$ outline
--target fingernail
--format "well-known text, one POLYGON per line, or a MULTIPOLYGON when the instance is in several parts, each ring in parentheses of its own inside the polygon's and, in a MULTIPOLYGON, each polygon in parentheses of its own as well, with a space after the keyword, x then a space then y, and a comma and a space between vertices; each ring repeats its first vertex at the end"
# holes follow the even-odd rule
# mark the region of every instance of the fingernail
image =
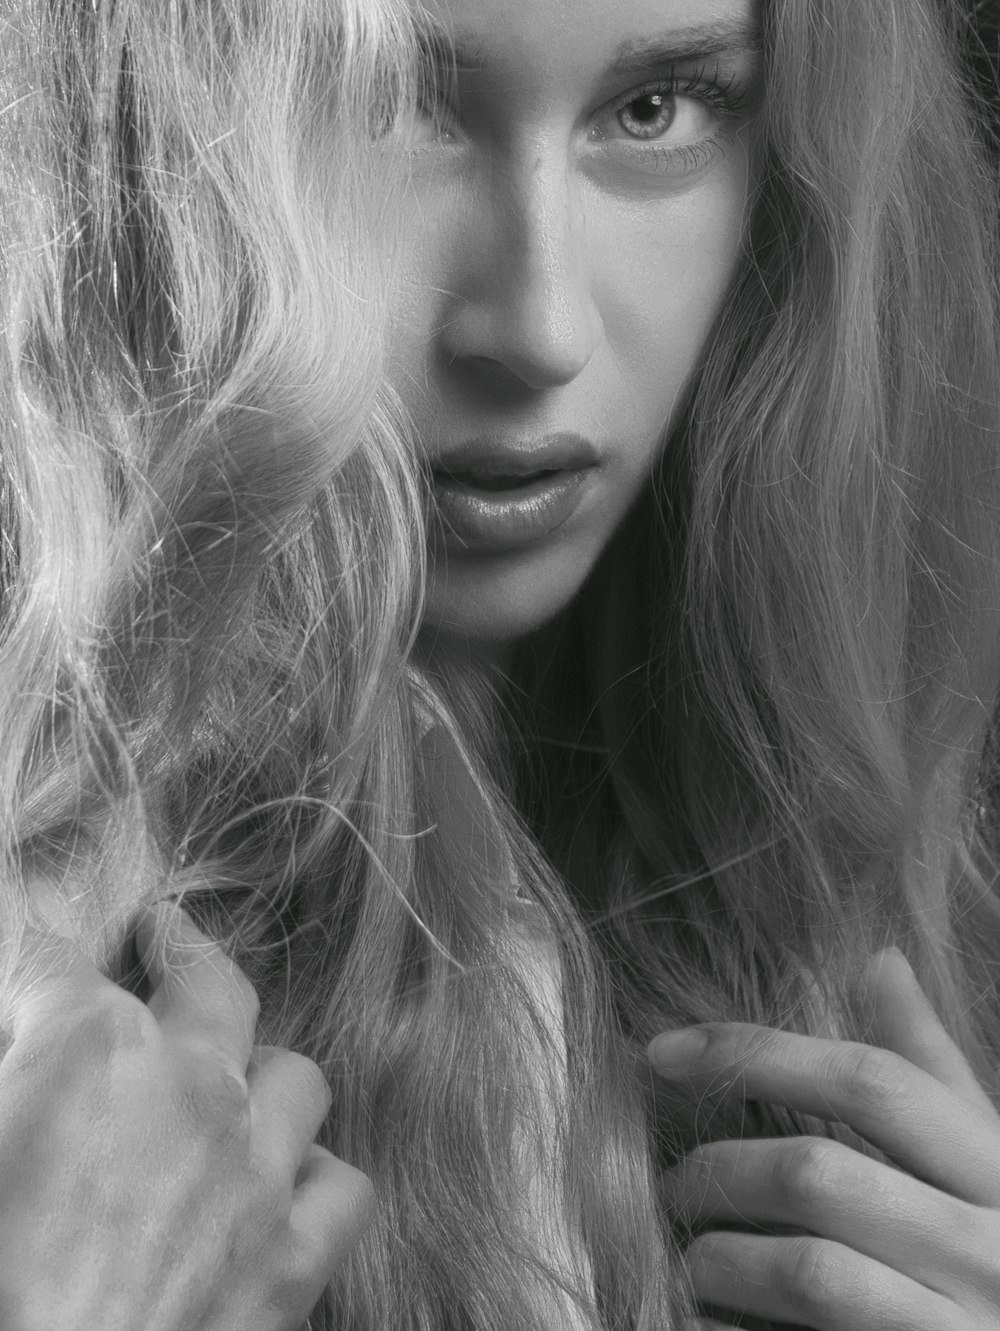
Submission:
POLYGON ((709 1040, 708 1034, 697 1027, 663 1033, 655 1038, 648 1047, 648 1055, 651 1062, 657 1069, 668 1072, 680 1068, 697 1060, 706 1050, 709 1040))

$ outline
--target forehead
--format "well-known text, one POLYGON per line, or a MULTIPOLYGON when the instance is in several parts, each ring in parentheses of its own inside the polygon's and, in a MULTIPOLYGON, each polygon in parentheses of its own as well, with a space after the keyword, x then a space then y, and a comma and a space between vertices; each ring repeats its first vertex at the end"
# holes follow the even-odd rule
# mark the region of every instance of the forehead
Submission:
POLYGON ((671 59, 693 59, 757 44, 759 0, 430 0, 425 9, 442 24, 454 47, 461 70, 496 74, 509 81, 594 75, 609 71, 627 73, 671 59))

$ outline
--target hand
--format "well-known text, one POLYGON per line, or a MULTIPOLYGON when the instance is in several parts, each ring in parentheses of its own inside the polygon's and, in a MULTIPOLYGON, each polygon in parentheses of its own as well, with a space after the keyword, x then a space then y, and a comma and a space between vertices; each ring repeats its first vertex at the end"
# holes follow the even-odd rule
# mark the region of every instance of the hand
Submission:
MULTIPOLYGON (((813 1038, 742 1024, 705 1025, 655 1039, 648 1050, 655 1073, 700 1094, 738 1094, 846 1125, 885 1155, 884 1163, 828 1138, 724 1141, 693 1151, 666 1179, 668 1202, 698 1234, 687 1250, 695 1294, 716 1313, 732 1312, 827 1331, 995 1331, 1000 1324, 1000 1117, 941 1024, 901 954, 892 949, 873 958, 866 974, 881 1048, 813 1038), (712 1230, 719 1223, 747 1230, 712 1230)), ((709 1319, 693 1324, 706 1330, 727 1324, 709 1319)))
POLYGON ((245 976, 176 906, 158 906, 137 937, 153 988, 148 1007, 105 978, 64 939, 31 933, 19 963, 19 983, 5 1020, 14 1041, 0 1064, 0 1325, 7 1331, 193 1331, 290 1331, 304 1324, 333 1271, 370 1224, 373 1192, 367 1179, 313 1142, 330 1104, 330 1092, 316 1064, 289 1051, 252 1046, 257 1016, 257 998, 245 976), (152 954, 152 933, 156 922, 168 924, 165 971, 152 954))

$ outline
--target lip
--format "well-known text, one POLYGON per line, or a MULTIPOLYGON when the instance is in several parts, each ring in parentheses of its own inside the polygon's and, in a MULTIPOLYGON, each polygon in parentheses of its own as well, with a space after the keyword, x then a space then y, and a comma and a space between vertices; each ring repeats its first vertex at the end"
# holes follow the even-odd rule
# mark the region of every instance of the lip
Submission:
POLYGON ((463 552, 498 553, 549 538, 574 516, 591 487, 601 461, 596 445, 581 435, 564 432, 531 439, 486 435, 470 439, 430 459, 430 489, 446 547, 463 552), (505 478, 513 483, 504 487, 505 478))

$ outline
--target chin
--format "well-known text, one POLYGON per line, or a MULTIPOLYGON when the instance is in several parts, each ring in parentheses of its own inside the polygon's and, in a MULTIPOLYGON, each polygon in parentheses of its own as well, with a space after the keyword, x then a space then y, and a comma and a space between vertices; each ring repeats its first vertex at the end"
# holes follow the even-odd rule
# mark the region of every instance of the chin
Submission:
POLYGON ((463 640, 485 651, 509 646, 539 630, 565 609, 584 583, 593 561, 568 548, 540 552, 537 557, 432 557, 423 622, 424 631, 433 638, 434 633, 451 640, 463 640))

